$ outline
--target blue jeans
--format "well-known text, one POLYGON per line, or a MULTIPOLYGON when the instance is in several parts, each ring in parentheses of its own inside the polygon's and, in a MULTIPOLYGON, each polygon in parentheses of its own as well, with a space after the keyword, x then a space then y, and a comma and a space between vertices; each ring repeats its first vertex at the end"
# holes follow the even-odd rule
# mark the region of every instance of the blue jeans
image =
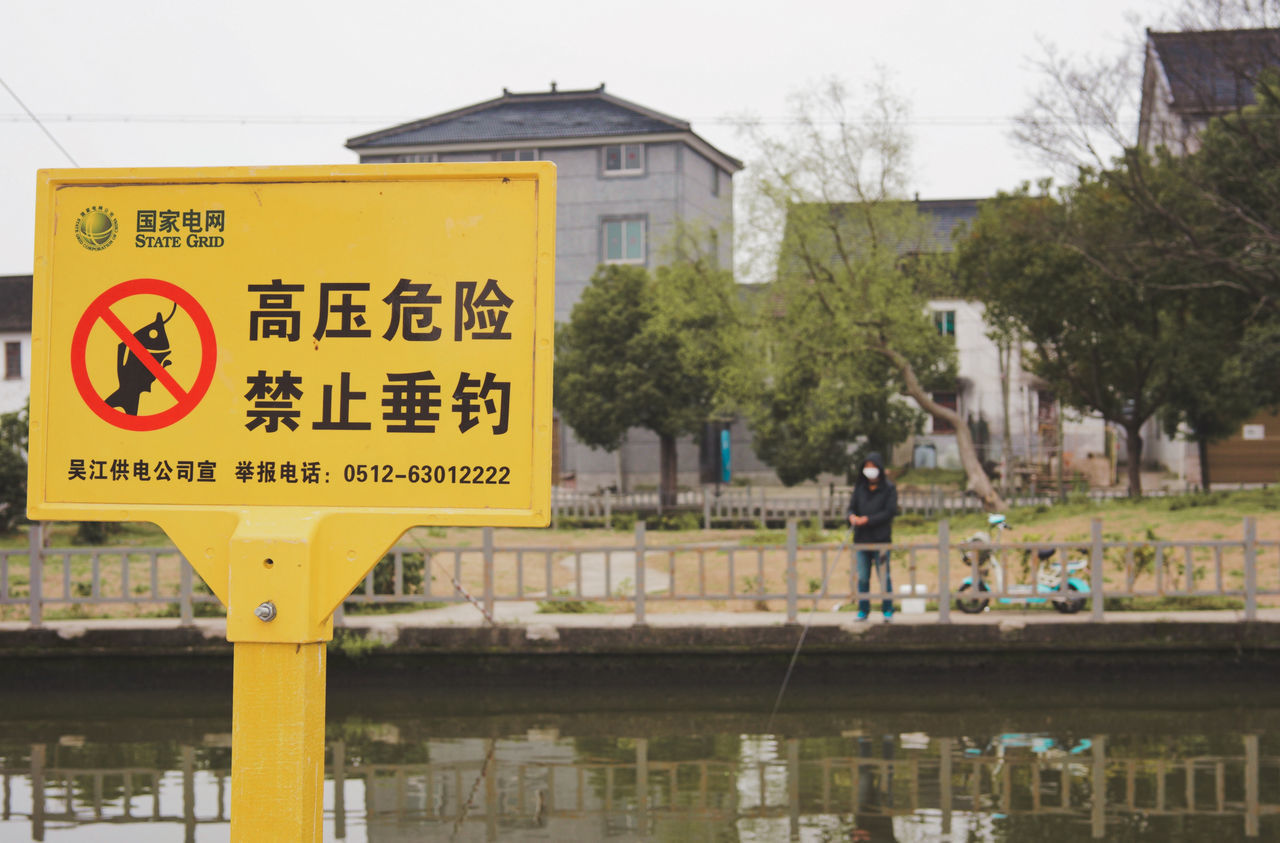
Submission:
MULTIPOLYGON (((879 570, 883 588, 881 590, 887 595, 892 593, 893 586, 891 580, 889 551, 859 550, 856 552, 857 570, 857 587, 860 595, 870 591, 871 570, 873 566, 879 570)), ((858 614, 867 615, 870 610, 870 601, 861 598, 858 603, 858 614)), ((886 616, 893 613, 893 600, 886 597, 882 602, 882 611, 886 616)))

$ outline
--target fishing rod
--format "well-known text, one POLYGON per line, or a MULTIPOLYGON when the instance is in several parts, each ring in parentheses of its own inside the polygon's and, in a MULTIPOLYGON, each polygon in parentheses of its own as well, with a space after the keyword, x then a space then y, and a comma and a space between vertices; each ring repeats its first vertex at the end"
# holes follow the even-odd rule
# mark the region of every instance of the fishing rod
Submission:
POLYGON ((818 602, 827 592, 827 587, 830 577, 835 571, 846 548, 851 545, 853 534, 851 525, 848 534, 841 544, 832 565, 828 568, 823 580, 821 588, 815 595, 813 610, 808 614, 776 699, 765 730, 767 734, 772 734, 772 724, 788 685, 800 652, 814 617, 817 613, 818 602))

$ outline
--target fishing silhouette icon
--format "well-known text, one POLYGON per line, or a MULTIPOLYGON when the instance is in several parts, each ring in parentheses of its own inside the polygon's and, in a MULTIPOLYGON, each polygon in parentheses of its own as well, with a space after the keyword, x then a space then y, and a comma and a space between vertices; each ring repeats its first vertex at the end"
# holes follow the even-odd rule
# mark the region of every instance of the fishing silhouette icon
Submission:
MULTIPOLYGON (((122 342, 117 346, 116 365, 118 388, 104 400, 106 404, 132 416, 137 416, 139 401, 143 392, 149 392, 157 376, 122 342)), ((160 366, 166 368, 172 365, 170 344, 165 326, 174 316, 178 306, 176 301, 170 314, 165 318, 157 311, 156 318, 132 334, 160 366)))

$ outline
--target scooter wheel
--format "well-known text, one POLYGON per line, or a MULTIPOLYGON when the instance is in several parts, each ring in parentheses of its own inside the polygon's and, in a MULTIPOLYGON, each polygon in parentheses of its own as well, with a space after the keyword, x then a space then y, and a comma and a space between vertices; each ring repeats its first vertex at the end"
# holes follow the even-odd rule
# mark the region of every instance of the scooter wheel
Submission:
MULTIPOLYGON (((1053 604, 1055 609, 1062 614, 1074 614, 1079 612, 1083 608, 1085 601, 1085 597, 1077 597, 1066 599, 1054 599, 1053 604)), ((1068 592, 1077 592, 1080 590, 1068 582, 1067 587, 1068 592)))
MULTIPOLYGON (((968 614, 977 614, 983 612, 989 604, 989 600, 985 599, 974 599, 961 596, 957 598, 956 603, 957 608, 962 612, 968 614)), ((966 592, 971 590, 972 583, 965 583, 960 587, 959 591, 962 595, 966 592)), ((989 591, 988 587, 980 581, 978 590, 982 592, 989 591)))

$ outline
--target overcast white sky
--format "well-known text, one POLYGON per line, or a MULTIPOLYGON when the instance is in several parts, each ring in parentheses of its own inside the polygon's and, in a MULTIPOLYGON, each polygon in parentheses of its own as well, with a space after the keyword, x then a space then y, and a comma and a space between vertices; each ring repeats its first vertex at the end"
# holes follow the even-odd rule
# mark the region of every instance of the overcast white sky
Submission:
MULTIPOLYGON (((784 115, 787 93, 834 74, 855 85, 883 65, 913 110, 915 188, 923 199, 986 196, 1042 173, 1010 140, 1008 118, 1025 108, 1036 81, 1037 37, 1049 38, 1067 53, 1113 54, 1133 42, 1142 25, 1157 26, 1173 0, 968 0, 728 2, 519 2, 285 2, 228 0, 202 4, 121 0, 99 3, 6 0, 0 35, 0 77, 36 113, 80 166, 218 165, 352 163, 356 157, 342 146, 353 135, 495 97, 504 86, 516 91, 594 87, 602 81, 616 95, 693 122, 694 130, 730 154, 748 157, 731 119, 748 111, 765 118, 784 115)), ((35 172, 71 164, 4 90, 0 91, 0 275, 32 272, 35 172)))

